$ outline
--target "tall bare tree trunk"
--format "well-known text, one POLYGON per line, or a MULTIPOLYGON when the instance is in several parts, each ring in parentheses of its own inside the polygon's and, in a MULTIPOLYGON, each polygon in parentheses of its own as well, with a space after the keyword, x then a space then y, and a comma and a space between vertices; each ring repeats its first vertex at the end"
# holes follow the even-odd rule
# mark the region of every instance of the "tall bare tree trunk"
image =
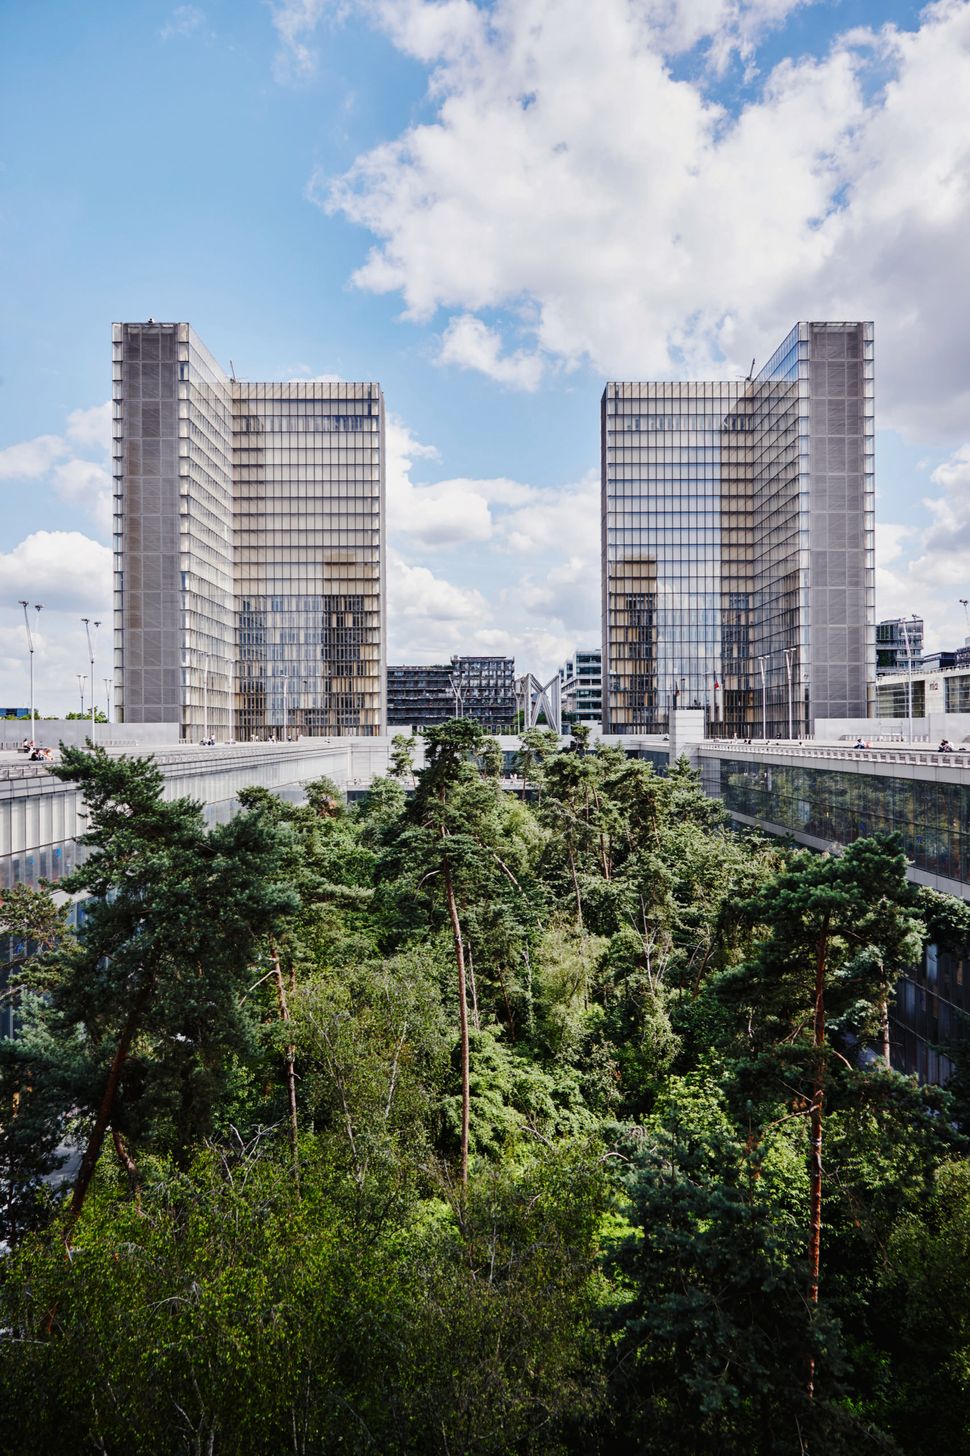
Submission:
POLYGON ((473 944, 470 940, 467 949, 467 965, 468 981, 471 994, 472 1018, 476 1031, 480 1030, 480 1022, 476 983, 473 958, 473 944))
MULTIPOLYGON (((467 1185, 469 1153, 470 1111, 470 1077, 468 1023, 464 947, 450 864, 445 860, 444 873, 448 908, 452 926, 458 978, 462 1096, 461 1161, 461 1180, 463 1188, 467 1185)), ((446 835, 442 828, 442 839, 446 835)))
MULTIPOLYGON (((294 1184, 297 1200, 300 1196, 300 1171, 298 1137, 298 1120, 295 1067, 296 1046, 291 1040, 287 1045, 285 1056, 285 1071, 287 1087, 289 1116, 289 1136, 294 1184)), ((273 949, 271 960, 281 1020, 289 1026, 291 1017, 277 950, 273 949)))
POLYGON ((69 1248, 73 1229, 81 1213, 110 1122, 122 1070, 129 1053, 131 1045, 154 989, 154 977, 146 982, 137 995, 122 1030, 111 1065, 97 1115, 83 1155, 73 1190, 68 1212, 69 1224, 64 1238, 69 1248))
POLYGON ((891 1069, 891 1048, 888 998, 884 998, 881 1003, 880 1010, 880 1048, 882 1060, 887 1069, 891 1069))
POLYGON ((581 932, 583 923, 582 914, 582 901, 574 849, 570 842, 568 849, 569 864, 576 903, 576 928, 581 932))
MULTIPOLYGON (((816 961, 814 1027, 815 1067, 810 1116, 810 1184, 809 1267, 809 1302, 813 1309, 818 1305, 819 1289, 822 1201, 822 1155, 824 1088, 825 982, 828 941, 827 921, 816 945, 816 961)), ((810 1400, 814 1397, 815 1370, 814 1355, 809 1356, 808 1394, 810 1400)))
POLYGON ((137 1167, 119 1130, 112 1127, 112 1138, 117 1157, 128 1178, 137 1212, 141 1213, 141 1182, 137 1167))
MULTIPOLYGON (((154 989, 154 977, 150 977, 138 993, 131 1007, 116 1048, 96 1118, 83 1155, 73 1190, 64 1237, 65 1248, 70 1251, 74 1229, 82 1210, 111 1119, 121 1073, 131 1045, 154 989)), ((48 1310, 43 1323, 44 1334, 51 1335, 57 1317, 58 1307, 56 1303, 48 1310)))

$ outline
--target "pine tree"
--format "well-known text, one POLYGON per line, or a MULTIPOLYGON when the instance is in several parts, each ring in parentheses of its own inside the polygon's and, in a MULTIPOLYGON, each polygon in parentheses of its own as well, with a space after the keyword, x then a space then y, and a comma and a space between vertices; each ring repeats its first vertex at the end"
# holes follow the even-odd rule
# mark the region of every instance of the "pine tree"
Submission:
POLYGON ((252 1045, 253 1025, 242 998, 259 945, 297 908, 297 894, 281 879, 278 868, 288 834, 259 809, 237 815, 229 823, 207 831, 200 804, 184 799, 165 802, 163 775, 149 759, 109 757, 103 749, 64 749, 54 775, 80 787, 91 819, 79 842, 84 857, 61 888, 84 899, 77 941, 64 941, 46 961, 45 1002, 35 1007, 35 1018, 68 1045, 82 1044, 81 1067, 52 1066, 47 1071, 80 1110, 88 1132, 70 1201, 68 1232, 80 1216, 107 1133, 133 1182, 138 1176, 132 1145, 164 1147, 180 1158, 210 1129, 225 1085, 227 1063, 252 1045))

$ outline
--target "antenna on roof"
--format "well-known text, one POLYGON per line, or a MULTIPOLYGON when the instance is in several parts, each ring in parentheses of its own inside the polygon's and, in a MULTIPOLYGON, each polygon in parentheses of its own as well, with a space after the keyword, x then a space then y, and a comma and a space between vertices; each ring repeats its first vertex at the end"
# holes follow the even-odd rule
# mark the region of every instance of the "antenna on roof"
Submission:
POLYGON ((232 381, 236 383, 236 378, 234 370, 234 365, 232 360, 230 357, 230 372, 232 381))

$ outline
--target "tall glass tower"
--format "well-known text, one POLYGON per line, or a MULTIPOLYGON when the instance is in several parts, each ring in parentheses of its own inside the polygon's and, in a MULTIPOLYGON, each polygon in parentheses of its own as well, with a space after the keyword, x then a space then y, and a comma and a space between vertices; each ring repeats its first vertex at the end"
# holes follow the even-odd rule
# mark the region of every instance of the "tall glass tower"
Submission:
POLYGON ((868 681, 874 674, 873 505, 873 332, 872 323, 798 323, 758 374, 742 381, 609 383, 601 405, 604 681, 604 723, 614 733, 665 732, 675 706, 704 708, 711 734, 779 737, 809 733, 816 717, 865 717, 868 681))
POLYGON ((116 710, 120 721, 179 721, 184 739, 214 736, 242 738, 381 733, 386 725, 385 652, 384 409, 378 384, 246 383, 226 375, 187 323, 161 324, 114 324, 115 644, 116 710))

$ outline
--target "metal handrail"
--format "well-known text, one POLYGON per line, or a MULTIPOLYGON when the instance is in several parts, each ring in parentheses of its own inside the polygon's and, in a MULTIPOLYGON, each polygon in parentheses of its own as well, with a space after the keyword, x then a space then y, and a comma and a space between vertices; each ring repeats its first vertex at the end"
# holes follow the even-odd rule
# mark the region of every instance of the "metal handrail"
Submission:
POLYGON ((970 749, 958 749, 942 753, 938 749, 909 747, 904 749, 877 748, 861 749, 838 746, 823 746, 795 742, 773 743, 759 743, 746 740, 718 740, 698 744, 698 751, 726 756, 738 753, 748 753, 759 756, 808 757, 868 762, 919 764, 936 763, 961 768, 970 768, 970 749))

